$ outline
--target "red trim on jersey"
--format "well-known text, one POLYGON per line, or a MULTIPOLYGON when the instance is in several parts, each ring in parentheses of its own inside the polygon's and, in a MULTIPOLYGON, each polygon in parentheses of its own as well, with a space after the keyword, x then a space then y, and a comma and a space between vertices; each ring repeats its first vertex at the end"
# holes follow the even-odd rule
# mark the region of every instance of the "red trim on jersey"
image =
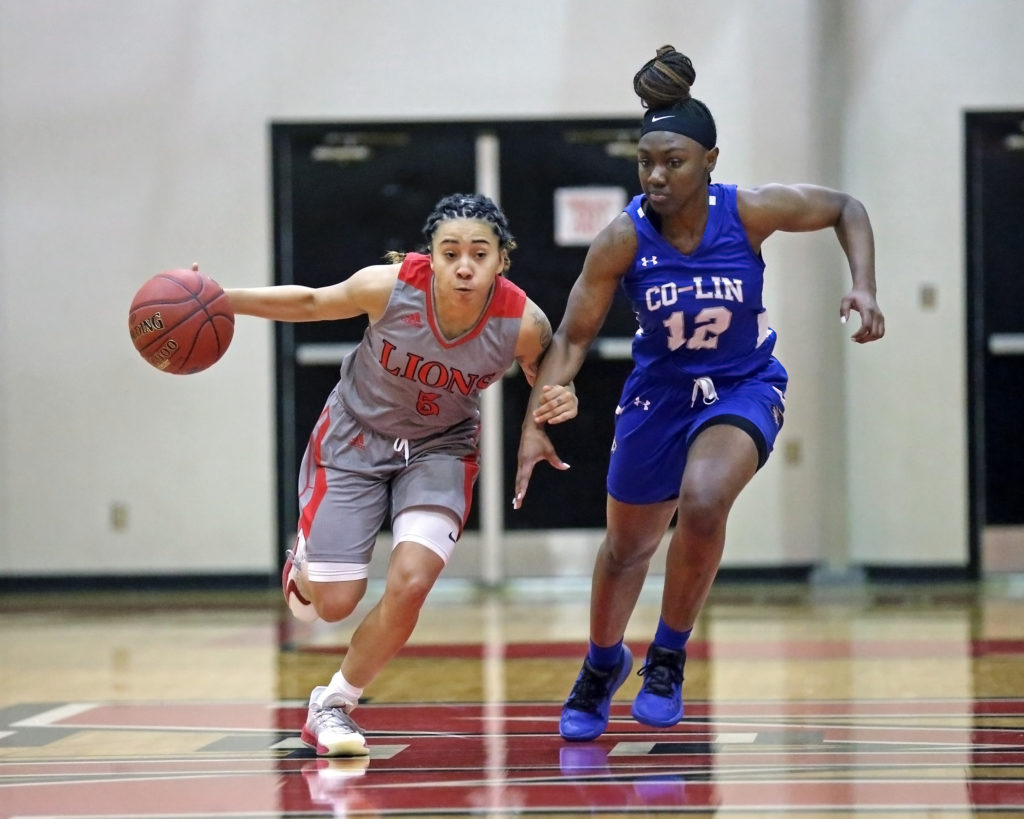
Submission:
POLYGON ((518 286, 503 276, 499 276, 496 281, 497 287, 488 310, 488 315, 501 318, 519 318, 523 316, 527 299, 525 292, 518 286))
POLYGON ((495 281, 495 286, 488 303, 476 326, 457 340, 451 341, 445 338, 437 323, 433 301, 433 289, 431 285, 433 275, 428 256, 418 253, 408 253, 403 261, 398 275, 401 280, 425 293, 427 308, 427 321, 439 343, 445 348, 455 347, 476 337, 483 329, 489 318, 521 318, 524 312, 527 298, 523 290, 503 276, 498 276, 495 281))
POLYGON ((466 456, 461 459, 463 463, 464 469, 463 491, 464 491, 464 511, 462 523, 460 530, 460 536, 467 523, 471 509, 473 497, 473 490, 475 482, 480 470, 478 459, 476 455, 472 456, 466 456))
POLYGON ((308 471, 306 477, 306 488, 312 483, 313 491, 310 498, 300 511, 299 527, 304 539, 308 540, 313 520, 319 507, 327 492, 327 480, 326 471, 322 466, 322 443, 330 426, 330 419, 329 410, 326 406, 322 411, 311 436, 312 449, 310 460, 314 470, 311 480, 308 471))
POLYGON ((432 276, 432 270, 430 266, 429 257, 420 253, 408 253, 403 260, 399 273, 399 279, 411 285, 424 292, 430 292, 429 286, 432 276))

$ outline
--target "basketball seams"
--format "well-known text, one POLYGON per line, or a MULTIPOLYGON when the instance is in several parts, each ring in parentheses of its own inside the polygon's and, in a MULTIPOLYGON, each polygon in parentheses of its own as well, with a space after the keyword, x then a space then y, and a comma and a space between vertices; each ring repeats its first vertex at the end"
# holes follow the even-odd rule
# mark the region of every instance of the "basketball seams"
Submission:
POLYGON ((136 349, 150 365, 173 374, 190 374, 204 370, 220 359, 229 347, 234 331, 234 317, 228 298, 218 283, 198 272, 189 270, 175 270, 158 274, 145 283, 137 293, 129 314, 129 326, 136 349))
MULTIPOLYGON (((225 342, 224 337, 230 331, 218 327, 217 319, 228 321, 227 317, 219 314, 213 316, 203 307, 193 312, 144 346, 139 352, 147 359, 158 352, 169 337, 186 330, 190 339, 190 343, 187 349, 183 346, 174 355, 182 361, 180 368, 184 374, 200 370, 189 370, 188 363, 203 339, 204 333, 212 332, 216 347, 218 360, 226 351, 231 337, 225 342), (193 332, 190 326, 204 311, 206 313, 193 332)), ((229 322, 231 336, 233 334, 233 322, 229 322)))
MULTIPOLYGON (((218 294, 214 299, 207 303, 201 303, 195 295, 190 298, 197 303, 197 308, 186 315, 176 318, 174 325, 166 329, 158 336, 147 342, 145 346, 140 350, 144 356, 146 350, 158 342, 162 342, 171 333, 190 323, 201 313, 206 313, 206 318, 195 332, 195 336, 201 333, 204 326, 217 318, 228 318, 220 313, 211 313, 209 307, 221 299, 227 297, 223 294, 218 294)), ((135 313, 147 306, 162 306, 185 304, 188 300, 180 302, 159 301, 147 302, 138 306, 131 312, 135 313)), ((218 344, 221 342, 218 335, 218 344)), ((233 320, 231 324, 233 333, 233 320)))
MULTIPOLYGON (((142 289, 151 288, 158 283, 166 283, 171 287, 184 291, 184 295, 175 298, 169 293, 161 292, 144 302, 137 302, 133 305, 135 310, 155 305, 184 304, 192 300, 198 301, 201 305, 205 304, 201 297, 206 287, 205 282, 198 280, 199 290, 193 290, 186 286, 183 281, 165 273, 161 273, 153 277, 142 289)), ((213 304, 222 294, 216 293, 216 288, 214 298, 207 302, 213 304)))

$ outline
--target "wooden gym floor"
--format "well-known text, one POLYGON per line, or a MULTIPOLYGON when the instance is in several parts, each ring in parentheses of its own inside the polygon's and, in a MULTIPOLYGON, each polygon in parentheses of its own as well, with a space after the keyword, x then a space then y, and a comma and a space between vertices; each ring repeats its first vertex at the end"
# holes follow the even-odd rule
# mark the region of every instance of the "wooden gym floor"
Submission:
MULTIPOLYGON (((586 647, 587 588, 520 584, 491 594, 444 580, 429 601, 411 643, 369 690, 355 716, 368 734, 373 754, 366 760, 317 760, 297 739, 310 688, 329 679, 343 654, 350 626, 302 626, 284 613, 279 591, 4 594, 0 607, 0 817, 643 816, 647 815, 948 817, 1024 815, 1024 580, 1012 577, 980 583, 823 586, 718 582, 689 646, 683 723, 667 731, 646 730, 629 718, 629 703, 640 682, 633 674, 615 700, 609 732, 595 743, 566 744, 557 735, 557 717, 586 647)), ((659 582, 651 582, 626 637, 639 658, 657 620, 659 582)))

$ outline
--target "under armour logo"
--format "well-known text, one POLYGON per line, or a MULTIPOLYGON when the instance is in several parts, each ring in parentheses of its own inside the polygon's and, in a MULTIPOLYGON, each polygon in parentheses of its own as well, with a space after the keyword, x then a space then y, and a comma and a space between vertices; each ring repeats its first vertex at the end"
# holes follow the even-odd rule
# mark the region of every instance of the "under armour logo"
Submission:
POLYGON ((649 410, 650 404, 651 404, 650 400, 643 400, 638 397, 634 399, 633 403, 635 406, 642 407, 645 411, 649 410))
POLYGON ((646 256, 641 258, 641 262, 643 267, 645 267, 649 264, 653 266, 658 263, 656 256, 652 256, 649 260, 646 256))

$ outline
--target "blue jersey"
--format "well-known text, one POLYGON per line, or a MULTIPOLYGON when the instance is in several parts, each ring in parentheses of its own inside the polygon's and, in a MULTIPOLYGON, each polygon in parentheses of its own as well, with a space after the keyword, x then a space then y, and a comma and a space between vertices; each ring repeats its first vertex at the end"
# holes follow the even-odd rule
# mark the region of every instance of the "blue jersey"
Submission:
POLYGON ((621 282, 640 323, 631 347, 636 370, 656 377, 685 382, 704 377, 727 379, 743 378, 762 370, 771 361, 776 337, 769 325, 762 299, 764 260, 751 247, 737 211, 736 185, 710 184, 708 220, 700 243, 691 255, 682 253, 664 239, 643 209, 644 196, 636 196, 625 209, 636 227, 637 257, 621 282))

